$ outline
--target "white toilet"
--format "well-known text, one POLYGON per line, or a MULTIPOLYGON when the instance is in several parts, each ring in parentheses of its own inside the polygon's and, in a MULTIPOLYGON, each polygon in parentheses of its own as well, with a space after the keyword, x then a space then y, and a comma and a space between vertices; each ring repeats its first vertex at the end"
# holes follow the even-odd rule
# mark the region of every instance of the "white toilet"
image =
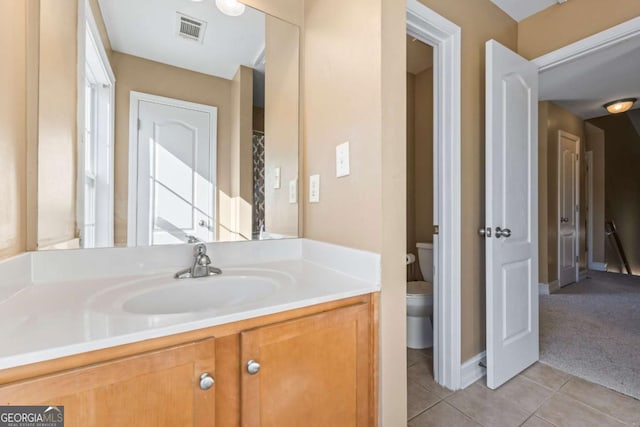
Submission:
POLYGON ((418 255, 418 260, 424 281, 415 281, 407 283, 407 347, 414 349, 421 349, 433 347, 433 329, 431 319, 433 312, 433 245, 429 243, 417 243, 418 255))

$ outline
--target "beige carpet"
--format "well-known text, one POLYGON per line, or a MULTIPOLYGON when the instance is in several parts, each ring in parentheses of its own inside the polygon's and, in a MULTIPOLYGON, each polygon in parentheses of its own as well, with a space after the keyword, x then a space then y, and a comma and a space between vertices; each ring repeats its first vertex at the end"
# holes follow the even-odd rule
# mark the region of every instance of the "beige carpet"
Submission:
POLYGON ((634 397, 640 400, 640 277, 609 273, 589 271, 587 279, 563 288, 557 293, 540 297, 540 361, 574 375, 634 397))

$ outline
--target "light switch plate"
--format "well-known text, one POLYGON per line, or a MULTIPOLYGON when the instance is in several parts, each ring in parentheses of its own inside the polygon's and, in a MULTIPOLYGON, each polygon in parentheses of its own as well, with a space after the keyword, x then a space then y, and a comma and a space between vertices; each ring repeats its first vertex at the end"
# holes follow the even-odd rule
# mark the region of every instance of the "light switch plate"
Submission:
POLYGON ((281 187, 281 171, 280 167, 276 167, 275 169, 274 167, 274 183, 273 188, 276 189, 280 189, 281 187))
POLYGON ((309 181, 309 203, 319 203, 320 183, 320 175, 311 175, 309 181))
POLYGON ((297 196, 298 198, 297 192, 298 194, 297 187, 297 179, 294 179, 289 181, 289 204, 293 204, 297 203, 297 196))
POLYGON ((349 145, 348 141, 341 144, 336 147, 336 177, 341 177, 348 176, 350 173, 349 145))

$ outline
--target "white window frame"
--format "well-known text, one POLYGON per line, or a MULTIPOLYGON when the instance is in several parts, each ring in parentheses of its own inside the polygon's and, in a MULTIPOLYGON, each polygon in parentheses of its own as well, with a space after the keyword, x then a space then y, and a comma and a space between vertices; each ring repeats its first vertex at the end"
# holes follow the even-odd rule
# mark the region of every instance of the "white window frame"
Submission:
POLYGON ((98 109, 97 113, 107 119, 99 122, 96 131, 96 149, 99 151, 95 174, 96 198, 96 238, 90 247, 110 247, 114 245, 114 192, 115 188, 114 159, 115 111, 115 87, 116 79, 105 48, 88 0, 83 0, 78 3, 78 64, 77 133, 78 146, 77 201, 77 223, 80 233, 82 247, 86 247, 83 237, 85 233, 85 189, 87 182, 85 154, 86 150, 85 131, 87 127, 86 118, 86 80, 91 78, 98 87, 97 91, 99 98, 96 103, 98 109), (93 53, 87 50, 87 43, 94 47, 93 53), (93 77, 87 73, 87 68, 93 70, 93 77))

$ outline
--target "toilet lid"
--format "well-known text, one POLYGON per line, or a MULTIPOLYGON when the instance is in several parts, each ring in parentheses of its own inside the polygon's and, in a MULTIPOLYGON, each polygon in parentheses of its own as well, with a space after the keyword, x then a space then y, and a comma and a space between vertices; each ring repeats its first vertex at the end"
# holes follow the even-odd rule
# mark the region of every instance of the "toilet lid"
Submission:
POLYGON ((413 281, 407 283, 407 295, 433 295, 433 286, 431 282, 421 281, 413 281))

